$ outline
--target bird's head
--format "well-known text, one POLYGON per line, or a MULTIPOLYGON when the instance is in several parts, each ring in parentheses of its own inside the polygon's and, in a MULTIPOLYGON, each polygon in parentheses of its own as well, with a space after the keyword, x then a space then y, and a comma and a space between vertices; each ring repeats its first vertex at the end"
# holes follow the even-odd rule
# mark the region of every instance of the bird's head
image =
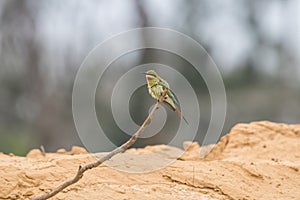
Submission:
POLYGON ((143 74, 146 74, 146 76, 151 76, 149 77, 157 78, 158 76, 158 74, 153 70, 149 70, 143 74))
POLYGON ((150 82, 153 83, 157 82, 159 79, 159 77, 157 73, 153 70, 149 70, 143 74, 147 75, 146 76, 146 78, 148 82, 149 84, 150 82))

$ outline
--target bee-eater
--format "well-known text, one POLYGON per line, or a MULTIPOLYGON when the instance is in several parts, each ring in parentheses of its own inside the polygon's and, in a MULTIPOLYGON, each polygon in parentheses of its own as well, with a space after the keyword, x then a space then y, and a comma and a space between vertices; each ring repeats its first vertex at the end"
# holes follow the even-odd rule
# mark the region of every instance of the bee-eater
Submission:
POLYGON ((186 123, 188 124, 187 120, 186 120, 179 109, 179 105, 176 97, 170 88, 168 83, 163 79, 153 70, 150 70, 143 74, 146 74, 146 78, 147 82, 148 90, 149 93, 154 99, 159 100, 165 89, 166 88, 168 88, 168 90, 165 97, 163 102, 170 106, 170 107, 173 111, 177 112, 178 116, 183 118, 186 123))

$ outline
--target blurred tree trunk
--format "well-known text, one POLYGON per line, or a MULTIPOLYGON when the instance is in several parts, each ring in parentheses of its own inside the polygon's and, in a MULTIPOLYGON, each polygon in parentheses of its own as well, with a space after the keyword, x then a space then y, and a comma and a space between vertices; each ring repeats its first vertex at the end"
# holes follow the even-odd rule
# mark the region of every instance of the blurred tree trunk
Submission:
POLYGON ((146 1, 135 0, 135 2, 138 18, 139 16, 139 26, 142 27, 147 27, 151 26, 150 23, 148 15, 147 15, 144 3, 146 1))
POLYGON ((53 127, 54 124, 51 123, 51 119, 55 110, 55 99, 46 97, 45 92, 45 84, 44 79, 42 76, 40 65, 40 60, 42 51, 41 44, 37 35, 37 21, 38 17, 37 8, 39 3, 37 2, 28 1, 10 0, 4 6, 4 11, 1 19, 2 27, 5 27, 3 38, 4 42, 8 42, 7 46, 12 47, 12 52, 10 52, 19 62, 23 66, 19 66, 20 70, 23 70, 24 75, 20 81, 20 84, 24 84, 22 94, 20 95, 24 95, 36 104, 39 109, 33 124, 32 123, 33 128, 37 133, 41 139, 41 144, 46 145, 52 142, 53 136, 51 136, 53 127))
MULTIPOLYGON (((139 27, 143 28, 144 27, 150 27, 151 25, 148 14, 147 15, 145 1, 135 0, 134 3, 135 3, 136 11, 137 18, 139 19, 138 26, 139 27)), ((143 49, 139 51, 141 52, 139 60, 139 64, 143 64, 151 62, 154 62, 155 56, 149 49, 143 49)), ((147 95, 141 95, 140 98, 141 98, 139 102, 141 103, 141 105, 137 105, 140 109, 145 111, 148 110, 148 109, 144 103, 142 102, 147 102, 147 95)), ((142 112, 137 112, 137 117, 139 124, 140 123, 144 122, 142 121, 145 117, 142 112)), ((144 41, 145 41, 147 36, 142 34, 141 36, 141 40, 144 41)))

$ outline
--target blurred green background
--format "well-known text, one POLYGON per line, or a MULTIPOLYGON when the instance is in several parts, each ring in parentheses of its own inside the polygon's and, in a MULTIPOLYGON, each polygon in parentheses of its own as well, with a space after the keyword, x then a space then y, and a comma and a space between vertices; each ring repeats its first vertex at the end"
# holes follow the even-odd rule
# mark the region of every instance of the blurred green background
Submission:
MULTIPOLYGON (((47 151, 54 151, 60 148, 70 149, 74 145, 82 145, 76 131, 72 117, 72 87, 77 70, 88 52, 98 44, 113 35, 132 28, 154 26, 174 29, 190 36, 204 46, 218 66, 224 80, 228 99, 227 116, 223 131, 225 135, 235 123, 263 120, 290 123, 299 123, 300 115, 300 19, 300 1, 296 0, 285 1, 279 0, 262 1, 258 0, 225 1, 219 0, 192 0, 188 1, 178 0, 135 0, 129 1, 119 0, 103 1, 91 0, 83 1, 75 0, 53 1, 15 0, 1 0, 0 5, 0 152, 23 155, 33 148, 39 148, 42 144, 47 151)), ((210 106, 209 97, 203 82, 193 79, 193 74, 182 61, 181 72, 197 83, 195 86, 201 95, 201 127, 207 127, 210 119, 210 106)), ((146 63, 155 57, 157 62, 161 61, 156 57, 164 53, 144 51, 133 56, 129 55, 128 59, 137 60, 136 64, 146 63)), ((119 66, 112 69, 114 73, 119 75, 127 71, 128 67, 119 66)), ((136 101, 136 108, 130 108, 133 116, 138 115, 142 102, 136 101)), ((136 120, 141 124, 143 114, 136 120)), ((175 57, 164 56, 174 61, 175 57)), ((201 134, 195 140, 201 140, 201 134)), ((143 95, 143 99, 151 98, 143 95)), ((100 99, 96 104, 101 105, 100 99)))

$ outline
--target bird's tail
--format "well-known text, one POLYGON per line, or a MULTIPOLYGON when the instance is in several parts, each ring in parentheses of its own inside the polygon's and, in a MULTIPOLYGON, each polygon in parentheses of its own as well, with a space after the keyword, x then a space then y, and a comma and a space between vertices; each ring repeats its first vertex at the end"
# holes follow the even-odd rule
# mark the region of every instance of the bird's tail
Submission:
POLYGON ((183 116, 181 111, 177 108, 175 108, 174 111, 177 112, 178 116, 183 119, 186 123, 188 125, 189 124, 185 117, 183 116))

